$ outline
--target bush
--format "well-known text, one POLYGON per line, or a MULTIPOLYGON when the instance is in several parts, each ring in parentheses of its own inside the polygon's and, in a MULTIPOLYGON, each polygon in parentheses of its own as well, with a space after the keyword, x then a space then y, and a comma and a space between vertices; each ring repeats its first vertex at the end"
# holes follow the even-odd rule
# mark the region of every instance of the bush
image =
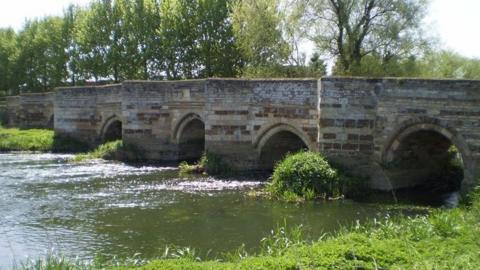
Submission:
POLYGON ((304 199, 313 199, 313 197, 333 197, 341 195, 342 183, 337 171, 333 169, 324 157, 318 153, 308 152, 299 152, 297 153, 288 155, 285 159, 276 165, 274 172, 271 178, 271 182, 266 189, 273 195, 282 198, 287 195, 289 201, 294 199, 293 194, 304 199))

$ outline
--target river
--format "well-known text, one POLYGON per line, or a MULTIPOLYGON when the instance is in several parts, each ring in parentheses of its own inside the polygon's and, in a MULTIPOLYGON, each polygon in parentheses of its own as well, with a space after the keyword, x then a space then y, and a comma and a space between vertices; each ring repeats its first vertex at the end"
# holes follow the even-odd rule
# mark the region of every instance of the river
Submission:
POLYGON ((316 239, 325 233, 337 230, 340 226, 375 218, 380 219, 386 216, 396 214, 378 205, 357 203, 350 201, 318 202, 291 204, 246 196, 249 190, 260 187, 263 179, 231 179, 227 181, 204 177, 186 179, 179 176, 175 167, 147 166, 132 166, 117 162, 96 161, 81 163, 70 163, 71 155, 13 153, 0 155, 0 269, 5 269, 28 258, 42 257, 50 250, 69 256, 88 260, 98 256, 109 258, 126 258, 136 254, 147 259, 160 256, 166 245, 187 246, 211 256, 235 250, 244 243, 247 250, 255 251, 261 239, 273 228, 286 222, 291 227, 302 224, 309 239, 316 239))

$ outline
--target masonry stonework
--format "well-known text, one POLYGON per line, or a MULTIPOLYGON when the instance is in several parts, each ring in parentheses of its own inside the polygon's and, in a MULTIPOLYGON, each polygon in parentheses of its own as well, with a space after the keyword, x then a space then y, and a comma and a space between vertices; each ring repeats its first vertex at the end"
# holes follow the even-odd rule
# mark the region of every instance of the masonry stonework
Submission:
MULTIPOLYGON (((123 143, 135 146, 147 159, 165 161, 182 160, 196 157, 203 150, 219 154, 233 169, 244 170, 266 169, 286 151, 304 148, 321 153, 356 172, 370 177, 372 187, 387 190, 415 185, 417 180, 405 174, 406 170, 394 172, 384 169, 404 156, 412 155, 412 147, 420 147, 424 144, 431 144, 430 150, 454 144, 458 149, 465 165, 463 187, 470 188, 479 176, 480 156, 480 81, 452 80, 433 80, 386 78, 379 79, 327 77, 319 80, 309 79, 255 80, 233 79, 215 79, 180 81, 128 81, 114 86, 61 88, 55 91, 53 104, 55 132, 59 135, 71 136, 95 146, 105 139, 105 134, 113 122, 121 122, 123 143)), ((41 117, 35 112, 42 111, 38 96, 8 98, 7 113, 11 122, 36 123, 41 117)), ((49 99, 45 98, 44 116, 48 114, 49 99)), ((427 161, 430 151, 419 152, 427 161)))
POLYGON ((49 92, 47 93, 38 93, 24 94, 20 96, 16 96, 6 97, 6 125, 10 127, 18 127, 23 129, 36 128, 46 128, 53 129, 54 111, 54 93, 49 92))

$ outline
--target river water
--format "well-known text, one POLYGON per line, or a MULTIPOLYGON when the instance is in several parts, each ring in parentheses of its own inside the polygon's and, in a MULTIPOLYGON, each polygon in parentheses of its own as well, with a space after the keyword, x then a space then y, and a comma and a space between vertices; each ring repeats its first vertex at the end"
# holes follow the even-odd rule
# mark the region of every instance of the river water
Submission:
POLYGON ((43 256, 50 250, 69 256, 87 260, 98 256, 124 258, 136 255, 146 259, 160 256, 166 245, 187 246, 212 255, 235 250, 244 243, 247 250, 255 251, 261 239, 273 228, 286 222, 291 227, 302 224, 310 239, 316 239, 325 233, 337 230, 340 226, 375 218, 380 219, 386 216, 395 214, 378 205, 356 203, 351 201, 315 202, 296 205, 246 196, 249 190, 260 187, 263 179, 231 179, 227 181, 201 177, 186 179, 178 176, 178 171, 173 167, 145 166, 132 166, 116 162, 97 161, 82 163, 70 163, 71 155, 13 153, 0 155, 0 269, 10 268, 12 264, 43 256))

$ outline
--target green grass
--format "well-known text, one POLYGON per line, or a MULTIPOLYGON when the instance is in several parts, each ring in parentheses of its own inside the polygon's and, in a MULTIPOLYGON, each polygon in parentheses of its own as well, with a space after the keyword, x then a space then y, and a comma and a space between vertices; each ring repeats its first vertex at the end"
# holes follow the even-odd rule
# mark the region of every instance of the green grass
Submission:
POLYGON ((225 176, 232 172, 230 166, 223 161, 221 157, 211 152, 207 152, 202 155, 199 161, 192 165, 185 162, 181 162, 179 166, 179 170, 180 174, 200 174, 217 175, 221 175, 225 176))
MULTIPOLYGON (((194 250, 188 248, 178 249, 167 249, 161 258, 145 263, 112 263, 99 266, 93 263, 88 267, 75 261, 70 264, 74 268, 37 267, 21 269, 141 269, 148 270, 157 269, 296 269, 478 269, 480 261, 480 196, 473 195, 472 205, 454 209, 436 209, 427 216, 391 218, 372 221, 365 225, 355 224, 349 228, 345 228, 334 234, 325 235, 315 242, 305 242, 300 228, 288 229, 284 226, 276 228, 259 243, 261 250, 258 254, 249 254, 242 248, 219 259, 202 261, 194 250)), ((58 266, 59 262, 49 262, 58 266)), ((37 261, 36 265, 43 265, 37 261)))
POLYGON ((52 151, 54 147, 54 132, 50 130, 38 129, 22 130, 15 128, 10 128, 8 129, 0 127, 0 151, 52 151))
POLYGON ((51 152, 74 153, 85 151, 89 147, 84 143, 80 142, 72 138, 63 136, 56 136, 52 130, 42 129, 33 129, 23 130, 16 128, 4 128, 0 126, 0 151, 28 151, 51 152))
POLYGON ((87 160, 96 159, 103 159, 110 160, 121 159, 120 157, 121 153, 120 152, 124 150, 124 146, 122 140, 115 140, 117 141, 108 142, 101 145, 92 151, 87 153, 78 154, 75 156, 74 161, 78 162, 87 160))

